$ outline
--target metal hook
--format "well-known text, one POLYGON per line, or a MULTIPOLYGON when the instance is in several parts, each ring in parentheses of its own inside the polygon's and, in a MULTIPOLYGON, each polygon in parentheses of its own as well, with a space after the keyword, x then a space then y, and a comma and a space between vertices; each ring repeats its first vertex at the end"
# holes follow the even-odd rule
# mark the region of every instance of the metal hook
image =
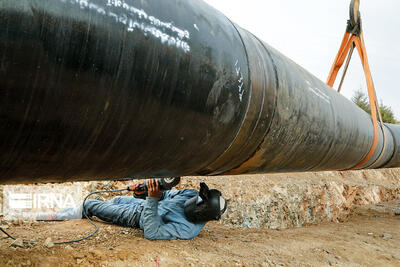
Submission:
POLYGON ((352 26, 354 26, 358 24, 360 19, 360 11, 359 13, 360 0, 352 0, 350 4, 350 19, 352 26))

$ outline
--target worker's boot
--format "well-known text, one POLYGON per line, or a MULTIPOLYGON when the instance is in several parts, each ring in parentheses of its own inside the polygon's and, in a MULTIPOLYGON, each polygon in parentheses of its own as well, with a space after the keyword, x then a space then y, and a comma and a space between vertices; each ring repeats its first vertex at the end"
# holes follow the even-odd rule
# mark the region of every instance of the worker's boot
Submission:
POLYGON ((56 220, 57 216, 57 213, 55 212, 39 212, 36 216, 36 221, 52 221, 56 220))
POLYGON ((81 219, 83 218, 83 213, 82 215, 83 208, 82 204, 78 206, 73 208, 69 208, 62 210, 58 212, 42 212, 37 214, 36 219, 38 221, 60 221, 64 220, 81 219))

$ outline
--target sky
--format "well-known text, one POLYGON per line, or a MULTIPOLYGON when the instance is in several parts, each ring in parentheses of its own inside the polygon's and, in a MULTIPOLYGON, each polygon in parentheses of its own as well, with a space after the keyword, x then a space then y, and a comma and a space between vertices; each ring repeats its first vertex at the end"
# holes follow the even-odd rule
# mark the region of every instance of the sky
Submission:
MULTIPOLYGON (((344 34, 349 16, 349 8, 350 0, 246 0, 204 0, 209 4, 223 13, 233 21, 254 34, 269 44, 325 82, 338 50, 344 34)), ((400 0, 366 1, 361 0, 360 8, 367 51, 373 77, 379 101, 391 107, 397 119, 400 120, 400 89, 397 78, 400 78, 400 17, 398 13, 400 6, 400 0)), ((367 94, 365 78, 360 59, 355 50, 342 90, 343 95, 350 99, 354 92, 360 89, 367 94)), ((341 77, 339 72, 335 87, 336 89, 341 77)))

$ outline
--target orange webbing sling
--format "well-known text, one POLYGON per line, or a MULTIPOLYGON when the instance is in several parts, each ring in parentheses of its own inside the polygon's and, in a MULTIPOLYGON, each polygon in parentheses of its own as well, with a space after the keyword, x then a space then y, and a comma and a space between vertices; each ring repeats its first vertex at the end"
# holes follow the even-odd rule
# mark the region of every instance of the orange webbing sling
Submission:
MULTIPOLYGON (((328 78, 327 83, 328 86, 333 87, 338 73, 347 57, 347 60, 342 79, 339 86, 338 92, 340 92, 351 58, 354 48, 356 48, 360 57, 366 78, 371 109, 372 122, 374 127, 374 138, 370 150, 363 160, 356 165, 350 168, 350 170, 358 169, 370 159, 374 153, 377 147, 379 139, 379 130, 378 117, 379 115, 380 126, 382 130, 384 143, 382 151, 384 151, 386 144, 386 137, 384 129, 384 126, 377 99, 374 85, 368 60, 361 24, 360 16, 357 9, 358 16, 351 17, 338 53, 336 57, 328 78), (357 22, 352 18, 357 17, 357 22)), ((383 155, 381 154, 378 159, 383 155)), ((351 13, 352 11, 352 5, 351 7, 351 13)))

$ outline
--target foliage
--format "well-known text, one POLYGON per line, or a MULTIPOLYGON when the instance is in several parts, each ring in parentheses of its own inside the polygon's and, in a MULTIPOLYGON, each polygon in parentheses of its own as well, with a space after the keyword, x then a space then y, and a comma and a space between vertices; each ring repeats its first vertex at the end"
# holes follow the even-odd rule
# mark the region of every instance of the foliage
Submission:
MULTIPOLYGON (((371 114, 371 108, 370 106, 368 97, 360 90, 359 90, 354 93, 352 100, 355 104, 368 113, 371 114)), ((380 110, 382 117, 383 122, 395 124, 400 122, 395 119, 394 113, 391 107, 384 105, 381 100, 380 106, 380 110)))
POLYGON ((371 111, 368 97, 360 90, 359 90, 355 92, 352 98, 352 101, 358 106, 366 112, 370 114, 371 114, 371 111))

